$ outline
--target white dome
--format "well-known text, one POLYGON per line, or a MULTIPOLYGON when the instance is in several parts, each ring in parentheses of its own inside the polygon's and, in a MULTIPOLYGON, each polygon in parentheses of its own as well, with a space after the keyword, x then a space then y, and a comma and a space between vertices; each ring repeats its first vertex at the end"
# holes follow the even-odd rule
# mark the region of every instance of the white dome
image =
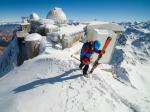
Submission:
POLYGON ((30 20, 34 20, 35 21, 40 19, 37 13, 32 13, 30 16, 30 20))
POLYGON ((67 19, 67 18, 64 12, 61 8, 55 7, 49 11, 47 15, 47 19, 51 19, 56 21, 58 23, 66 23, 67 19))

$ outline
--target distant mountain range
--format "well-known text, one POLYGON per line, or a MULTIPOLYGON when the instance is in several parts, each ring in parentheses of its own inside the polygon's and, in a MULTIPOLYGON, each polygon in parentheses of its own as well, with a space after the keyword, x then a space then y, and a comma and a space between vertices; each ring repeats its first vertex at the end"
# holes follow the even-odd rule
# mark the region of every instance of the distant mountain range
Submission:
POLYGON ((134 51, 133 54, 136 55, 137 59, 137 61, 142 62, 140 63, 149 62, 150 52, 150 21, 146 21, 148 22, 138 22, 130 23, 132 22, 122 23, 118 23, 123 26, 124 26, 125 30, 126 31, 122 33, 118 41, 118 44, 121 45, 126 46, 130 46, 133 50, 134 51))
MULTIPOLYGON (((19 24, 17 23, 2 23, 0 26, 0 41, 3 40, 4 41, 8 41, 6 42, 10 41, 13 35, 13 31, 16 29, 19 24)), ((1 47, 1 43, 0 45, 1 47)))

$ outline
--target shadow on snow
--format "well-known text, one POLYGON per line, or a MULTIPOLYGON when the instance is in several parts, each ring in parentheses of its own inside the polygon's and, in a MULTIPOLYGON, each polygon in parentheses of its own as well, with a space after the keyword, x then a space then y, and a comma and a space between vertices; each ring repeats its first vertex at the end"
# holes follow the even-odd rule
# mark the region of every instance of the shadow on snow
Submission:
POLYGON ((73 72, 73 71, 78 70, 80 69, 72 69, 58 76, 45 79, 42 79, 36 80, 27 84, 21 86, 13 90, 14 93, 17 93, 29 90, 43 85, 46 84, 53 84, 58 82, 62 82, 68 80, 74 79, 79 77, 82 75, 80 74, 69 76, 67 76, 73 72))

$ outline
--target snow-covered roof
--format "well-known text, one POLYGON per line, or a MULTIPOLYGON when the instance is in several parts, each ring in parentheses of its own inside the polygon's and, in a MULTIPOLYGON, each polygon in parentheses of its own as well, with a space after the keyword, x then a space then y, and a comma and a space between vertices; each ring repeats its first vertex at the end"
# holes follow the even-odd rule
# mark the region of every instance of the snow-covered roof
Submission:
POLYGON ((47 19, 51 19, 59 22, 60 21, 66 21, 67 19, 66 15, 62 9, 57 7, 55 7, 49 11, 47 15, 47 19))
POLYGON ((57 28, 57 26, 52 24, 43 24, 42 26, 41 24, 39 28, 44 28, 42 27, 49 29, 53 29, 57 28))
POLYGON ((88 28, 93 28, 104 29, 116 31, 120 31, 120 32, 124 31, 124 28, 116 23, 106 22, 97 21, 93 21, 88 24, 88 28))
POLYGON ((25 39, 25 41, 37 41, 42 39, 42 36, 40 34, 36 33, 34 33, 27 35, 27 37, 25 39))
POLYGON ((55 25, 54 24, 54 20, 48 19, 41 19, 37 21, 40 25, 39 28, 44 28, 42 27, 49 29, 54 29, 58 27, 55 25))
POLYGON ((84 27, 86 26, 84 25, 80 25, 82 24, 76 26, 72 25, 69 25, 61 27, 60 27, 58 32, 56 32, 60 35, 66 34, 64 35, 69 36, 76 33, 81 32, 82 32, 84 27))
POLYGON ((100 29, 95 29, 96 32, 102 34, 109 34, 113 31, 112 30, 100 29))
POLYGON ((35 21, 40 19, 39 15, 36 13, 32 13, 30 16, 30 20, 31 20, 35 21))
POLYGON ((44 23, 44 25, 47 24, 54 24, 54 20, 48 19, 42 19, 38 20, 39 23, 43 25, 44 23))

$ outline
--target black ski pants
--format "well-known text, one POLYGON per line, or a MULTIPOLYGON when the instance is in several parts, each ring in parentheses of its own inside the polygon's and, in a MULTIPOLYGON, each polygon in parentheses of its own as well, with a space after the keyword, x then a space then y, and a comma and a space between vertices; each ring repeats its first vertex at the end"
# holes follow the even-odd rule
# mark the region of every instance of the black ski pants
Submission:
POLYGON ((79 62, 81 62, 79 66, 80 69, 83 69, 83 75, 87 75, 87 72, 89 68, 89 64, 85 64, 81 61, 79 62))

